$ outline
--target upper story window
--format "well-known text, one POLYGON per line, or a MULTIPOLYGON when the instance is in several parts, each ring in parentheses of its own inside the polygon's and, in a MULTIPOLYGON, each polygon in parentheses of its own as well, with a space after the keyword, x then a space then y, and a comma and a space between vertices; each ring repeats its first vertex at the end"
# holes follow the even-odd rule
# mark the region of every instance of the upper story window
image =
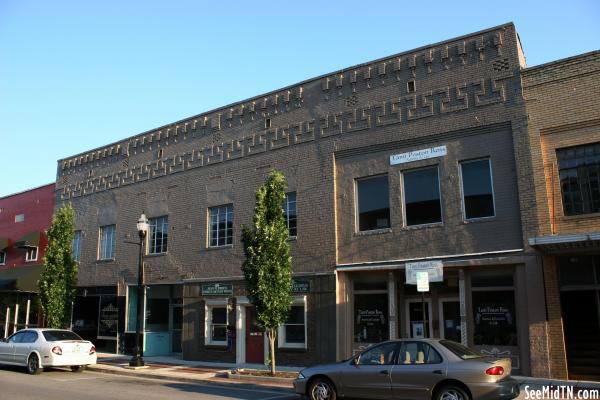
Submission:
POLYGON ((159 254, 167 252, 168 234, 168 216, 162 216, 157 218, 150 218, 149 223, 148 254, 159 254))
POLYGON ((388 177, 387 174, 373 177, 363 178, 356 180, 358 225, 359 231, 365 231, 389 228, 390 224, 389 189, 388 177))
POLYGON ((4 251, 0 251, 0 265, 4 265, 6 262, 6 253, 4 251))
POLYGON ((564 215, 575 215, 600 212, 600 142, 586 145, 561 149, 556 150, 562 195, 564 215))
POLYGON ((80 260, 80 256, 81 236, 81 231, 77 229, 74 233, 73 242, 72 257, 74 261, 79 262, 80 260))
POLYGON ((439 184, 438 166, 403 172, 404 184, 404 194, 406 226, 429 224, 442 222, 441 207, 441 200, 439 184))
POLYGON ((230 204, 221 206, 209 208, 209 219, 210 223, 209 228, 209 247, 215 247, 228 245, 232 245, 233 233, 233 205, 230 204))
POLYGON ((100 236, 99 253, 98 258, 101 260, 111 260, 115 258, 116 232, 116 225, 107 225, 100 227, 100 236))
POLYGON ((286 194, 285 199, 284 208, 284 212, 289 233, 289 237, 293 237, 297 236, 296 211, 296 192, 291 192, 286 194))
POLYGON ((16 215, 15 216, 15 223, 23 222, 25 219, 25 215, 23 214, 18 214, 16 215))
POLYGON ((38 247, 28 247, 26 248, 25 261, 27 262, 36 261, 38 257, 38 247))
POLYGON ((495 213, 494 199, 491 168, 491 164, 489 159, 481 159, 483 160, 466 161, 461 163, 461 175, 464 213, 465 219, 473 219, 489 217, 493 217, 495 213))

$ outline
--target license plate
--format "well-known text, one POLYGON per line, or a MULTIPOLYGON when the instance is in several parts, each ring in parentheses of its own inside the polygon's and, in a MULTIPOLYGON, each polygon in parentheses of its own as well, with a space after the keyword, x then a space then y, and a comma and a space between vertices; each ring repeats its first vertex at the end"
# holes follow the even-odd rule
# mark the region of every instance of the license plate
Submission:
POLYGON ((73 347, 73 353, 80 353, 81 351, 81 346, 77 345, 73 347))

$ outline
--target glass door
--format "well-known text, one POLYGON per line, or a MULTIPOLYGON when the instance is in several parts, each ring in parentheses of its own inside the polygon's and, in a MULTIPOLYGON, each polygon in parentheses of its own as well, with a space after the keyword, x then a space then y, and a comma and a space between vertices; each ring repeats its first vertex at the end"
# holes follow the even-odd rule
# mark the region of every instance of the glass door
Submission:
POLYGON ((440 324, 440 333, 441 337, 450 340, 461 343, 461 332, 460 303, 458 298, 446 298, 439 300, 440 324))
POLYGON ((170 323, 171 337, 171 353, 179 354, 182 353, 182 332, 183 310, 183 306, 180 304, 173 304, 171 307, 171 319, 170 323))
POLYGON ((422 299, 412 299, 406 301, 406 306, 407 332, 406 337, 413 338, 423 338, 432 337, 433 333, 432 329, 431 312, 431 299, 425 299, 425 322, 423 319, 423 303, 422 299))

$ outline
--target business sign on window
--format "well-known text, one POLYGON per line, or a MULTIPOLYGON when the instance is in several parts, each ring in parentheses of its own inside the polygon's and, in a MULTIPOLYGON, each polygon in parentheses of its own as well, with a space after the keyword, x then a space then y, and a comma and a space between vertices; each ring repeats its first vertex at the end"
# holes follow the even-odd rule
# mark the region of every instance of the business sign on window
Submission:
POLYGON ((212 284, 202 284, 202 295, 233 295, 233 285, 224 283, 216 283, 212 284))
POLYGON ((117 296, 100 296, 98 328, 98 338, 107 339, 116 339, 118 330, 119 312, 117 300, 117 296))
POLYGON ((412 151, 405 153, 398 154, 390 156, 390 165, 394 165, 406 163, 416 161, 445 156, 447 154, 447 150, 445 145, 441 146, 430 148, 412 151))
POLYGON ((292 293, 308 293, 310 290, 310 282, 309 280, 305 280, 293 279, 292 284, 292 293))

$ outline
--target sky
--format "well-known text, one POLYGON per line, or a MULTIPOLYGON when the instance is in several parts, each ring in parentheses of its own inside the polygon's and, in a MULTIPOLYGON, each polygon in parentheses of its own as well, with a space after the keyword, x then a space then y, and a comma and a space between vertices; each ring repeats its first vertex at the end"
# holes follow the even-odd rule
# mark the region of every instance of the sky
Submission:
POLYGON ((55 181, 58 160, 179 120, 336 70, 512 21, 516 24, 529 67, 600 48, 600 0, 542 1, 385 1, 324 0, 276 1, 168 1, 140 0, 64 1, 0 0, 0 197, 55 181))

